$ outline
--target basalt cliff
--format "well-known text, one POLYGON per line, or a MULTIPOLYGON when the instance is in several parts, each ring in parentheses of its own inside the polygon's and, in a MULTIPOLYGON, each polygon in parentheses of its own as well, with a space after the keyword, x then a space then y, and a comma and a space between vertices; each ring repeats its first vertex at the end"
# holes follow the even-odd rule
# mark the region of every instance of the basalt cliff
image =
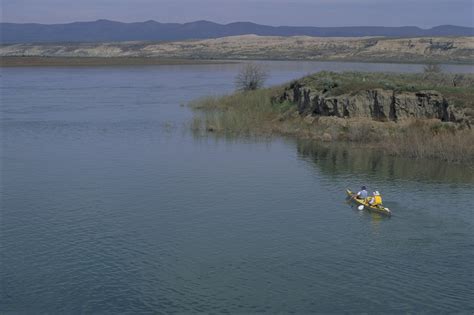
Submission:
POLYGON ((283 92, 273 100, 279 102, 289 102, 297 106, 298 112, 301 116, 331 116, 343 118, 365 118, 380 121, 392 121, 396 122, 411 119, 438 119, 444 122, 450 122, 471 125, 474 121, 471 111, 461 107, 452 105, 453 101, 438 91, 434 90, 401 91, 397 89, 389 89, 377 87, 351 90, 333 95, 326 85, 309 84, 303 80, 293 82, 284 88, 283 92))
POLYGON ((288 100, 298 105, 298 112, 302 115, 334 116, 344 118, 368 118, 383 121, 396 121, 410 118, 425 119, 439 119, 443 121, 460 122, 465 118, 462 112, 449 105, 448 101, 438 91, 401 92, 379 89, 361 91, 353 95, 346 94, 337 96, 326 96, 320 91, 314 91, 307 89, 300 85, 296 84, 282 95, 280 100, 288 100))

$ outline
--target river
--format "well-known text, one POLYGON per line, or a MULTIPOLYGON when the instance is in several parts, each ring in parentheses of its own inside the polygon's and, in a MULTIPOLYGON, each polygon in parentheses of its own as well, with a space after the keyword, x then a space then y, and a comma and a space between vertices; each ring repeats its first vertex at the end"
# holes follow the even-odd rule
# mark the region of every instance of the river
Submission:
MULTIPOLYGON (((473 313, 474 217, 473 213, 474 169, 470 166, 387 157, 375 151, 278 138, 268 139, 230 138, 193 134, 188 125, 193 113, 184 105, 198 97, 231 92, 239 64, 206 65, 67 68, 61 67, 1 68, 1 118, 2 128, 1 173, 0 311, 40 313, 192 313, 196 312, 233 313, 275 312, 366 313, 473 313), (394 216, 388 218, 360 211, 345 202, 345 187, 356 189, 363 184, 380 191, 394 216)), ((318 70, 421 71, 422 65, 304 62, 264 62, 270 74, 268 84, 278 84, 318 70)), ((445 71, 474 72, 472 66, 444 66, 445 71)))

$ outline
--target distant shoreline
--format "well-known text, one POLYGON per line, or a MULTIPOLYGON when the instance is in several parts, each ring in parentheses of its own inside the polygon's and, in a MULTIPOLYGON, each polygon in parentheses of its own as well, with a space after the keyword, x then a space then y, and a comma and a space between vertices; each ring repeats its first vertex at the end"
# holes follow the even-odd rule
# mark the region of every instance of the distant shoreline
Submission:
POLYGON ((206 64, 225 64, 234 63, 237 61, 226 60, 208 60, 186 59, 174 59, 150 57, 36 57, 8 56, 6 57, 0 57, 0 67, 24 67, 47 66, 70 66, 74 67, 93 66, 131 66, 154 65, 183 65, 206 64))
MULTIPOLYGON (((56 58, 60 64, 64 63, 81 65, 86 62, 90 64, 113 65, 181 64, 262 60, 275 60, 288 61, 292 60, 311 61, 334 61, 400 63, 419 63, 474 64, 474 46, 471 37, 395 38, 373 37, 353 38, 340 38, 297 36, 285 37, 244 35, 224 37, 214 39, 167 42, 149 42, 145 41, 129 42, 31 44, 0 45, 0 57, 56 58), (93 58, 104 58, 97 62, 93 58)), ((4 62, 13 65, 26 63, 46 65, 51 64, 53 59, 25 62, 26 59, 10 60, 4 62)))
MULTIPOLYGON (((311 59, 277 59, 273 58, 263 59, 221 59, 217 60, 209 59, 187 59, 183 58, 175 59, 155 57, 57 57, 35 56, 0 56, 0 68, 5 67, 74 67, 131 66, 177 65, 222 64, 231 64, 247 62, 270 61, 290 61, 313 62, 369 63, 406 64, 423 64, 427 63, 420 60, 382 60, 374 59, 370 60, 352 59, 345 60, 311 59)), ((440 64, 460 65, 473 66, 473 62, 443 62, 440 64)))

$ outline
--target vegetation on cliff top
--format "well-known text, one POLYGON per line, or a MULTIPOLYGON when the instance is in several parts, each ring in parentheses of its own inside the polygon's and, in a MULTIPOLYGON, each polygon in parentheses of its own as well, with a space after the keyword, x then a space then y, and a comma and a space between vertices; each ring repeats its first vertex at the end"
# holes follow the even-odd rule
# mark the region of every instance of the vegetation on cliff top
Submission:
POLYGON ((322 88, 327 95, 335 96, 345 94, 354 94, 362 90, 379 89, 391 90, 402 92, 415 92, 423 90, 435 90, 439 92, 444 96, 456 107, 469 108, 474 109, 474 74, 449 74, 436 71, 430 71, 429 69, 423 73, 400 74, 392 73, 381 73, 347 72, 340 73, 332 72, 320 72, 303 78, 297 81, 307 87, 312 87, 317 90, 322 88))
MULTIPOLYGON (((295 103, 287 102, 273 102, 274 97, 282 93, 284 87, 280 86, 253 91, 241 92, 219 97, 208 97, 192 102, 191 107, 197 110, 191 127, 198 132, 216 132, 237 135, 254 135, 261 136, 282 135, 295 136, 299 138, 327 141, 340 141, 351 142, 364 146, 381 148, 390 154, 418 158, 429 158, 440 159, 452 162, 474 162, 474 131, 464 126, 451 123, 443 123, 438 120, 408 120, 400 122, 382 122, 358 118, 346 119, 334 117, 303 117, 298 114, 295 103)), ((474 79, 474 75, 465 75, 456 78, 456 75, 435 75, 413 74, 351 73, 336 73, 322 72, 318 74, 306 77, 298 81, 329 89, 325 91, 334 95, 352 93, 360 90, 376 88, 388 88, 403 91, 415 91, 423 89, 434 89, 442 92, 459 106, 474 108, 473 103, 474 92, 472 83, 474 79)))

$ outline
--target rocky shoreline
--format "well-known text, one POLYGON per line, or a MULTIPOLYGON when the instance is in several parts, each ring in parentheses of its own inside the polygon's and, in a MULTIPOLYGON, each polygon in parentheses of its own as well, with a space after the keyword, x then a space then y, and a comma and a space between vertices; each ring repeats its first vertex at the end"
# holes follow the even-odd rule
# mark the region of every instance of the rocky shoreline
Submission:
POLYGON ((463 75, 435 73, 420 75, 422 74, 365 74, 351 73, 339 74, 322 72, 318 74, 300 79, 283 86, 283 91, 273 97, 272 101, 281 103, 288 102, 295 105, 299 114, 303 116, 330 116, 342 118, 364 118, 384 122, 390 121, 397 122, 413 119, 437 119, 443 122, 450 122, 469 126, 474 123, 474 100, 472 100, 474 79, 473 75, 463 75), (459 106, 453 106, 457 100, 459 106))
POLYGON ((470 124, 463 110, 456 108, 449 104, 448 100, 438 91, 430 90, 423 90, 416 92, 400 92, 392 90, 374 89, 358 91, 354 94, 346 94, 335 96, 325 96, 321 90, 312 90, 297 82, 293 84, 286 90, 282 94, 277 101, 289 101, 296 104, 299 114, 303 116, 332 116, 342 118, 366 118, 379 121, 392 121, 396 122, 411 119, 438 119, 443 122, 448 122, 470 124))

